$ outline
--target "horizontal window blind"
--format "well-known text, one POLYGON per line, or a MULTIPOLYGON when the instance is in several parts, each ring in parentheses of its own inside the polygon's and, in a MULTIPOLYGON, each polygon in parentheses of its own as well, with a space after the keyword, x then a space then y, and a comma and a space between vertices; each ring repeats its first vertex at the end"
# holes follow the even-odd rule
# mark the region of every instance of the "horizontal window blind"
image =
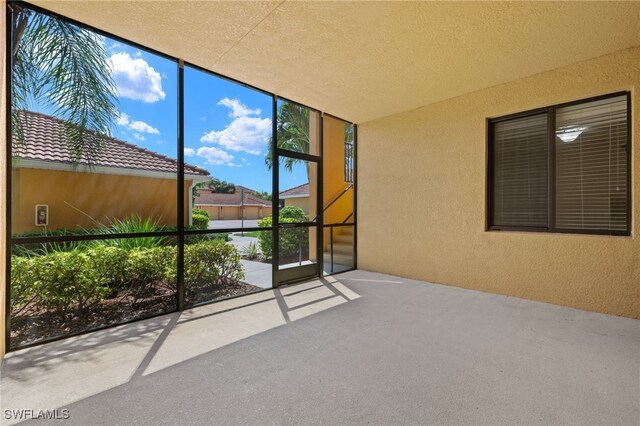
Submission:
POLYGON ((547 113, 536 115, 495 123, 493 130, 493 143, 492 222, 493 226, 536 227, 548 227, 548 120, 547 113))
POLYGON ((627 201, 627 158, 628 154, 627 115, 627 96, 620 96, 556 109, 555 168, 555 190, 556 194, 555 213, 556 228, 619 231, 626 231, 628 210, 627 201))

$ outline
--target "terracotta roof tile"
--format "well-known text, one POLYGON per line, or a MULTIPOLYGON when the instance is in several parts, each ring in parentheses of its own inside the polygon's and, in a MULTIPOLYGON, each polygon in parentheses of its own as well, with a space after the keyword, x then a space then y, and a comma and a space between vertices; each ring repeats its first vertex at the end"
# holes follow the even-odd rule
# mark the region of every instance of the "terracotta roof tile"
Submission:
MULTIPOLYGON (((64 139, 65 129, 65 121, 43 114, 24 110, 21 114, 23 122, 24 143, 18 143, 15 139, 12 147, 14 156, 27 160, 38 160, 72 164, 71 155, 64 139)), ((118 139, 110 138, 104 145, 101 152, 96 158, 92 158, 91 165, 100 166, 151 171, 177 173, 177 160, 118 139)), ((207 170, 194 166, 185 164, 185 174, 208 176, 210 174, 207 170)), ((81 164, 89 164, 85 159, 78 162, 81 164)))
POLYGON ((215 193, 208 189, 198 189, 194 205, 201 205, 205 204, 214 205, 237 206, 241 206, 241 199, 240 188, 244 188, 244 206, 258 206, 271 207, 272 203, 270 200, 266 200, 255 194, 255 191, 245 187, 236 186, 236 192, 232 194, 224 193, 215 193))
POLYGON ((284 191, 280 192, 280 196, 286 196, 301 195, 299 196, 305 195, 309 195, 309 183, 306 183, 301 185, 288 189, 284 191))

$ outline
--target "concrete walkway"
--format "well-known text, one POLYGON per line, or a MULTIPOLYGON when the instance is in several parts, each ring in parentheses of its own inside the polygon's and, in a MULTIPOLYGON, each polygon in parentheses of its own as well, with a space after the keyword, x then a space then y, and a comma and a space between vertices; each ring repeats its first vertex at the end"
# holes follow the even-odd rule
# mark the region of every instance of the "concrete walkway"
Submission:
POLYGON ((245 272, 245 277, 242 281, 248 284, 263 288, 272 288, 272 265, 269 263, 264 263, 255 261, 251 261, 244 259, 240 259, 245 272))
POLYGON ((259 250, 258 238, 238 235, 234 233, 230 235, 231 241, 228 243, 235 246, 241 253, 252 243, 258 244, 258 248, 259 250))
MULTIPOLYGON (((439 424, 509 425, 513 424, 638 425, 640 421, 640 321, 360 271, 355 271, 304 284, 263 292, 8 354, 2 369, 1 392, 2 416, 7 409, 69 409, 70 420, 50 423, 83 425, 104 424, 190 425, 196 424, 439 424)), ((3 425, 13 421, 3 418, 3 425)))
POLYGON ((259 220, 250 220, 248 219, 243 221, 239 220, 215 220, 209 221, 209 229, 231 229, 244 227, 245 228, 253 228, 258 227, 259 220))

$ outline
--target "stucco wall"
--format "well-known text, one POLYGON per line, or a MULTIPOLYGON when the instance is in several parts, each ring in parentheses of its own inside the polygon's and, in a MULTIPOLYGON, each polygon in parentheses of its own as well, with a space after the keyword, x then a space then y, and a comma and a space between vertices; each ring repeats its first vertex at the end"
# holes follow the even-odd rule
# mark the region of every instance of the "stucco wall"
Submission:
MULTIPOLYGON (((342 194, 349 184, 344 181, 345 160, 344 149, 344 122, 329 116, 325 116, 323 123, 323 202, 323 206, 328 206, 332 201, 336 200, 324 213, 324 224, 341 223, 353 212, 353 188, 342 194)), ((328 252, 330 248, 331 231, 326 227, 323 231, 324 250, 328 252)), ((335 236, 342 235, 347 228, 338 227, 333 230, 335 236)))
MULTIPOLYGON (((195 207, 206 211, 210 214, 210 220, 235 220, 240 219, 240 207, 226 206, 215 206, 197 205, 196 203, 195 207)), ((245 219, 250 220, 260 219, 267 216, 271 216, 272 211, 271 207, 244 206, 244 211, 245 219)))
MULTIPOLYGON (((349 184, 344 181, 344 170, 345 166, 344 149, 344 122, 340 120, 327 116, 324 119, 323 138, 323 196, 324 200, 323 205, 326 206, 339 196, 349 184)), ((325 212, 324 223, 342 223, 349 214, 353 212, 353 190, 349 190, 332 204, 325 212)))
POLYGON ((219 219, 220 211, 220 207, 218 206, 206 206, 194 204, 194 208, 200 209, 205 211, 209 213, 209 216, 210 220, 217 220, 219 219))
MULTIPOLYGON (((106 224, 112 218, 123 218, 131 214, 137 214, 144 218, 156 218, 162 225, 177 226, 176 189, 176 181, 172 179, 163 179, 114 175, 33 169, 14 169, 12 176, 12 231, 15 233, 45 229, 34 224, 35 204, 47 204, 49 208, 49 225, 46 229, 79 228, 90 228, 96 226, 91 218, 106 224)), ((188 223, 188 202, 190 181, 185 181, 185 222, 188 223)))
POLYGON ((573 65, 359 125, 358 262, 360 268, 424 280, 640 319, 640 242, 637 236, 640 201, 640 173, 636 170, 640 156, 640 92, 640 46, 573 65), (631 237, 485 231, 486 203, 486 138, 488 118, 623 90, 632 91, 632 176, 633 216, 631 237))
POLYGON ((290 206, 298 207, 302 209, 303 210, 305 214, 309 214, 309 198, 307 195, 306 197, 296 198, 287 198, 283 199, 285 207, 290 206))

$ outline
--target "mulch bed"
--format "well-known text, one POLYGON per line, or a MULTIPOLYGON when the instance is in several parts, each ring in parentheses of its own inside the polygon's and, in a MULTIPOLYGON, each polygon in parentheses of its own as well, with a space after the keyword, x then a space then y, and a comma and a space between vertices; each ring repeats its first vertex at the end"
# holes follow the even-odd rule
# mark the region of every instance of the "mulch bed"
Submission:
POLYGON ((186 289, 185 302, 186 305, 196 305, 202 303, 246 294, 261 290, 262 288, 246 283, 236 283, 223 286, 211 286, 202 288, 192 289, 188 288, 186 289))
MULTIPOLYGON (((134 302, 131 297, 123 292, 114 294, 111 298, 105 300, 80 312, 70 311, 66 313, 41 309, 32 309, 28 314, 11 317, 11 344, 12 348, 40 341, 91 330, 110 325, 114 325, 163 313, 176 312, 177 304, 175 292, 169 288, 160 285, 151 288, 148 294, 134 302)), ((245 283, 234 283, 223 285, 209 285, 185 289, 185 305, 193 305, 245 294, 261 290, 261 288, 245 283)))

